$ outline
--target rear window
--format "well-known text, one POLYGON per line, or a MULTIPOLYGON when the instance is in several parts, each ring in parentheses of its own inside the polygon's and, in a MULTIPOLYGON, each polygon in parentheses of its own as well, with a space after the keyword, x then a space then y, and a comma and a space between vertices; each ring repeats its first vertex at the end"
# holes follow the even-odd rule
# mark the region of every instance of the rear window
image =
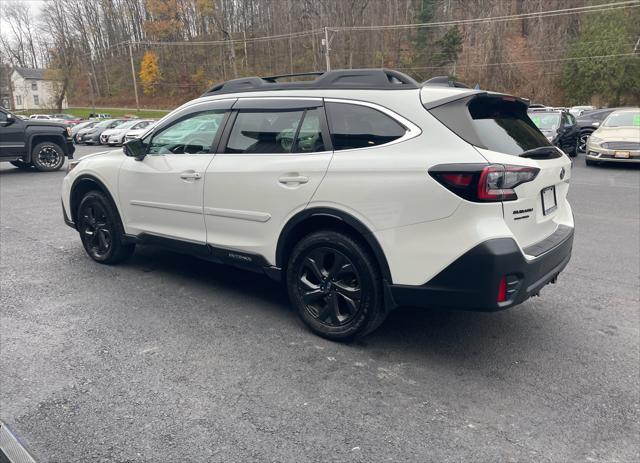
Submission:
POLYGON ((527 105, 517 100, 513 101, 500 97, 472 97, 456 100, 430 110, 433 115, 460 137, 474 146, 512 155, 520 155, 526 151, 551 145, 547 139, 536 126, 527 114, 527 105))

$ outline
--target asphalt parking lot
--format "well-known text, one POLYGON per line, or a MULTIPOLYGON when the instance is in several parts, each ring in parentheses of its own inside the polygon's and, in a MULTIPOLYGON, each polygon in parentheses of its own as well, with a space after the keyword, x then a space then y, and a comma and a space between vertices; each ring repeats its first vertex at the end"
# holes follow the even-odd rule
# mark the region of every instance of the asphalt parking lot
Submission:
MULTIPOLYGON (((494 314, 399 309, 374 334, 349 346, 328 342, 307 332, 288 305, 284 291, 265 277, 153 248, 140 248, 128 263, 113 267, 97 265, 86 256, 76 232, 62 223, 59 186, 65 173, 22 172, 6 163, 0 165, 0 415, 40 462, 359 461, 548 461, 629 462, 640 461, 640 169, 625 167, 585 167, 582 155, 575 161, 570 196, 577 223, 573 259, 557 283, 517 308, 494 314)), ((80 147, 77 157, 98 149, 80 147)))

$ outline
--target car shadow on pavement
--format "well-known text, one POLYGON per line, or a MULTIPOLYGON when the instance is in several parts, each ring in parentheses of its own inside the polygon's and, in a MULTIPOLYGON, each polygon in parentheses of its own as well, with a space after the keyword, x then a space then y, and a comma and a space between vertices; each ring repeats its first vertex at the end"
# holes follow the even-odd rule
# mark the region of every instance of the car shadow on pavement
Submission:
MULTIPOLYGON (((544 325, 548 320, 538 316, 534 305, 541 302, 526 302, 522 305, 505 311, 490 313, 404 307, 393 310, 387 319, 374 333, 346 344, 334 343, 318 339, 317 341, 358 351, 366 351, 373 357, 383 357, 389 353, 400 350, 405 354, 414 354, 418 357, 435 355, 465 361, 474 355, 503 355, 496 352, 512 348, 519 350, 526 339, 527 350, 542 348, 545 341, 537 334, 544 331, 548 343, 549 330, 544 325)), ((194 284, 224 298, 248 297, 250 302, 243 307, 247 313, 295 319, 295 328, 304 331, 304 327, 291 307, 284 286, 263 275, 203 260, 152 246, 141 246, 136 252, 129 264, 145 272, 158 271, 186 278, 194 284)))

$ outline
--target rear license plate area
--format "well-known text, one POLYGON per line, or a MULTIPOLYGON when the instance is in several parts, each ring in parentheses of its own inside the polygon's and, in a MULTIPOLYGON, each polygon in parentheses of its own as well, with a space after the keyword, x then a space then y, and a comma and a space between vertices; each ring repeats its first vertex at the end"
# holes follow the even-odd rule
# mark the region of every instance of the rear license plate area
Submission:
POLYGON ((557 200, 556 195, 555 186, 550 186, 545 188, 541 191, 541 195, 543 212, 544 215, 548 215, 557 209, 557 200))

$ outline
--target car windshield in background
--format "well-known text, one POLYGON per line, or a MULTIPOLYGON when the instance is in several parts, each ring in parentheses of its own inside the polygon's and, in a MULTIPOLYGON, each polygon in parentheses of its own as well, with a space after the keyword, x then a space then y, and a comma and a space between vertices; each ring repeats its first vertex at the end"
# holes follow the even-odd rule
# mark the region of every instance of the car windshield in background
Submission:
POLYGON ((606 127, 638 127, 640 130, 640 111, 626 111, 622 112, 614 112, 604 121, 603 126, 606 127))
POLYGON ((116 128, 121 129, 125 129, 130 128, 139 123, 141 121, 137 120, 129 120, 131 121, 126 121, 118 125, 116 128))
POLYGON ((560 113, 548 113, 536 112, 528 114, 530 118, 539 129, 543 131, 555 131, 559 128, 561 119, 560 113))

